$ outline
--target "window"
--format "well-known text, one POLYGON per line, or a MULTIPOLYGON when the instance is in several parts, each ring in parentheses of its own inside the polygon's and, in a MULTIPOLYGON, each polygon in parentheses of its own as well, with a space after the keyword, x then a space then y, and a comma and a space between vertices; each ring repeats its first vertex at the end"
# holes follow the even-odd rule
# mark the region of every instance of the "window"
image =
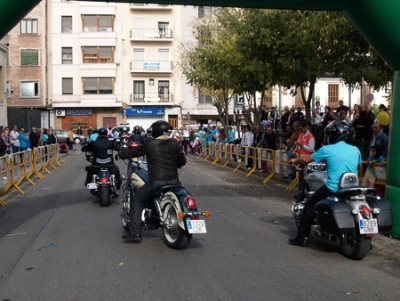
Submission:
POLYGON ((20 23, 20 34, 38 34, 38 20, 36 19, 23 19, 20 23))
POLYGON ((72 47, 62 47, 62 64, 72 64, 73 62, 73 60, 72 47))
POLYGON ((71 78, 62 78, 62 94, 65 95, 72 95, 73 93, 73 79, 71 78))
POLYGON ((159 70, 167 70, 167 71, 171 70, 171 65, 169 59, 169 49, 160 49, 162 48, 158 49, 158 54, 160 66, 159 70))
POLYGON ((114 30, 113 26, 114 20, 114 16, 112 15, 82 15, 83 31, 86 32, 113 32, 114 30))
POLYGON ((142 102, 144 101, 145 91, 144 81, 133 81, 133 102, 142 102))
POLYGON ((169 28, 168 30, 169 24, 168 22, 158 22, 158 28, 160 36, 160 38, 166 38, 170 37, 169 28))
POLYGON ((170 95, 169 88, 169 81, 158 81, 158 92, 160 100, 160 102, 169 102, 169 93, 170 95))
POLYGON ((134 48, 133 51, 133 70, 143 70, 144 68, 144 56, 145 52, 144 48, 134 48))
POLYGON ((83 62, 86 63, 112 63, 114 60, 114 47, 109 46, 99 47, 94 47, 90 46, 88 47, 82 47, 83 55, 83 62))
POLYGON ((39 83, 37 82, 21 82, 21 97, 27 97, 25 98, 32 97, 39 97, 39 83))
POLYGON ((263 106, 272 107, 272 96, 268 95, 264 95, 263 106))
POLYGON ((93 78, 87 77, 89 78, 83 78, 84 95, 85 94, 113 94, 114 82, 114 78, 108 77, 93 78))
POLYGON ((198 9, 198 17, 201 18, 211 18, 212 16, 212 7, 210 6, 199 6, 198 9))
POLYGON ((199 104, 211 104, 212 102, 212 98, 203 93, 202 89, 199 89, 199 104))
POLYGON ((61 32, 64 33, 72 33, 72 16, 62 16, 61 19, 61 32))
POLYGON ((329 84, 328 87, 328 106, 332 108, 336 107, 338 106, 339 96, 339 85, 337 84, 329 84))
POLYGON ((23 66, 38 66, 39 64, 39 50, 37 49, 21 49, 20 52, 20 61, 21 59, 20 65, 23 66))

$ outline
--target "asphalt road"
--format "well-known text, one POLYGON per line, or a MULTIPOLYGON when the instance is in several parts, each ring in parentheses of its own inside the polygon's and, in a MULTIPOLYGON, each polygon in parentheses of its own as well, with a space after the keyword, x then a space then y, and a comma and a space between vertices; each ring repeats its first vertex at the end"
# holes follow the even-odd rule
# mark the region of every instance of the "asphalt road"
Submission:
MULTIPOLYGON (((379 235, 374 239, 372 252, 361 261, 352 261, 338 253, 335 245, 318 242, 312 238, 308 248, 295 247, 287 244, 288 236, 295 234, 295 226, 290 214, 291 194, 285 191, 285 186, 272 180, 265 185, 257 174, 246 179, 244 171, 233 172, 231 167, 211 166, 210 162, 188 155, 188 165, 181 170, 181 181, 196 199, 200 210, 210 210, 212 215, 206 222, 208 234, 195 235, 187 249, 178 251, 168 248, 162 241, 161 230, 147 231, 141 244, 127 244, 122 242, 121 236, 124 232, 119 218, 119 205, 102 208, 83 186, 86 162, 80 151, 74 151, 63 159, 67 162, 40 180, 34 177, 35 187, 27 182, 22 184, 23 195, 12 189, 3 198, 9 205, 0 209, 0 300, 60 300, 73 301, 96 300, 400 300, 400 241, 379 235)), ((123 162, 117 162, 123 172, 123 162)))

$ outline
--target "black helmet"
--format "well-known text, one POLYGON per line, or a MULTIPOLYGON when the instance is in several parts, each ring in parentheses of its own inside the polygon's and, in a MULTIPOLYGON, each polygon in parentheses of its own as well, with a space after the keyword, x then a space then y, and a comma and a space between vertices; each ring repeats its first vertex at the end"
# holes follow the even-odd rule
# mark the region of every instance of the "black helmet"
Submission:
POLYGON ((152 135, 155 139, 156 138, 162 135, 172 129, 171 125, 168 122, 161 120, 154 122, 151 127, 152 135))
POLYGON ((135 127, 134 125, 133 132, 133 133, 137 133, 140 134, 141 133, 140 128, 137 124, 135 127))
POLYGON ((102 127, 98 129, 98 135, 101 136, 108 136, 108 130, 104 127, 102 127))
POLYGON ((328 140, 329 144, 334 144, 340 141, 346 141, 350 136, 349 132, 350 134, 349 128, 347 124, 341 121, 334 121, 327 125, 324 131, 327 136, 328 136, 328 140))

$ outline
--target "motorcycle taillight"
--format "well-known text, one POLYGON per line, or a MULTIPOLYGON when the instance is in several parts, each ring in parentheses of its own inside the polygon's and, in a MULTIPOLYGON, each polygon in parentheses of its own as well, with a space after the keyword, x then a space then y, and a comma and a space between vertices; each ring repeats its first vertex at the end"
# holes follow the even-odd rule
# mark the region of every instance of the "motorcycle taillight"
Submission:
POLYGON ((190 209, 196 209, 196 203, 195 199, 190 196, 186 196, 185 199, 186 204, 189 210, 190 209))
POLYGON ((361 205, 359 208, 359 209, 362 214, 366 219, 370 219, 371 217, 371 212, 369 208, 365 205, 361 205))
POLYGON ((108 179, 106 177, 102 177, 100 180, 101 184, 107 184, 108 183, 108 179))

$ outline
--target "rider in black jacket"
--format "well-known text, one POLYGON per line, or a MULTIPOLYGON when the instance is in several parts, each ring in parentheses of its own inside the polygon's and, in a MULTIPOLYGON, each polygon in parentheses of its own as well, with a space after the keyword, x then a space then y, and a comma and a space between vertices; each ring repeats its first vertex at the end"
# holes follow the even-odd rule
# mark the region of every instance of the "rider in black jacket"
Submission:
POLYGON ((85 186, 92 181, 92 177, 98 170, 99 165, 111 165, 115 174, 116 184, 117 191, 119 190, 122 182, 120 171, 117 165, 114 164, 113 154, 113 150, 119 151, 119 146, 114 141, 108 138, 108 130, 105 128, 100 128, 98 131, 98 136, 96 140, 92 141, 85 145, 80 149, 83 151, 93 151, 93 164, 90 166, 86 166, 87 174, 85 182, 85 186))
POLYGON ((132 133, 129 138, 128 143, 135 143, 144 144, 145 140, 141 133, 140 128, 140 127, 136 125, 133 130, 132 133))
POLYGON ((182 151, 180 144, 175 140, 169 138, 169 132, 172 128, 168 122, 160 120, 153 123, 151 127, 152 131, 152 138, 148 138, 143 145, 137 147, 121 150, 118 155, 121 158, 128 158, 146 156, 150 181, 141 187, 133 199, 131 199, 130 209, 130 233, 123 236, 124 242, 140 242, 142 225, 141 215, 147 199, 151 196, 152 192, 160 187, 167 185, 180 185, 178 173, 178 169, 186 164, 186 159, 182 151))

